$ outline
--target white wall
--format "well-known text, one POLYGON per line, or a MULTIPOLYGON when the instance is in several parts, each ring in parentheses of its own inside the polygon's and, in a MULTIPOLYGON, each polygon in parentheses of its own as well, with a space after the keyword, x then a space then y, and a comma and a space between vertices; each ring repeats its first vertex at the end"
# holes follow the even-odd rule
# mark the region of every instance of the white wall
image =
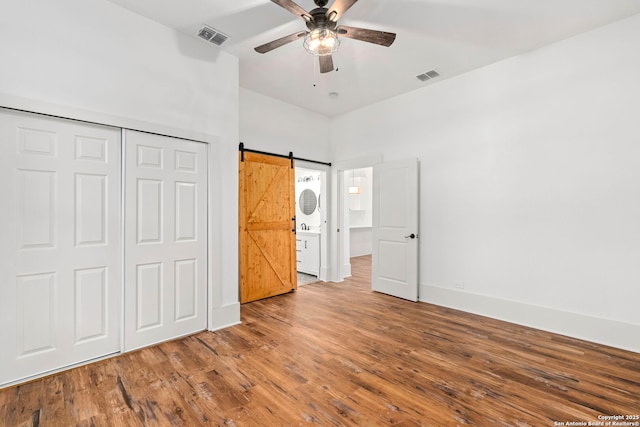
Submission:
POLYGON ((334 161, 368 155, 382 155, 385 161, 416 156, 420 161, 420 269, 421 300, 441 304, 601 342, 640 351, 640 183, 640 83, 640 15, 597 30, 335 118, 330 125, 334 161), (463 282, 464 290, 454 287, 463 282))
POLYGON ((240 138, 247 148, 271 152, 278 154, 287 155, 292 151, 295 157, 326 162, 331 162, 331 152, 329 142, 329 118, 246 89, 240 87, 240 138))
POLYGON ((344 172, 344 190, 347 194, 349 214, 349 225, 351 228, 358 227, 371 227, 372 223, 373 202, 373 167, 362 168, 350 170, 344 172), (356 186, 360 188, 360 193, 356 194, 349 194, 348 189, 352 186, 356 186))
POLYGON ((348 205, 349 215, 349 258, 362 256, 371 254, 373 245, 372 239, 373 185, 373 167, 361 168, 344 171, 343 188, 348 205), (356 186, 360 188, 360 193, 356 194, 349 194, 348 189, 352 186, 356 186))
POLYGON ((355 228, 351 227, 349 231, 349 245, 350 249, 349 254, 350 257, 357 257, 367 255, 371 255, 373 246, 372 241, 372 227, 359 227, 355 228))
POLYGON ((212 201, 212 238, 217 244, 212 247, 212 281, 215 286, 211 289, 212 319, 211 328, 220 327, 239 320, 237 260, 237 233, 237 151, 239 120, 238 59, 196 39, 183 35, 103 0, 3 0, 0 18, 0 105, 125 127, 203 140, 211 143, 212 201))

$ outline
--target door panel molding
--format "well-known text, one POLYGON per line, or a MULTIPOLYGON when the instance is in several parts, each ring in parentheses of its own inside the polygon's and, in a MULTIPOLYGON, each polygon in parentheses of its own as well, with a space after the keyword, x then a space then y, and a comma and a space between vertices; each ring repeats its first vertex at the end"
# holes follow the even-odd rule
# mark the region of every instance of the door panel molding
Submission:
POLYGON ((373 175, 373 217, 372 286, 373 290, 413 301, 418 301, 418 256, 419 242, 418 217, 419 219, 418 162, 416 158, 383 163, 374 166, 373 175))
POLYGON ((2 109, 0 115, 0 234, 0 340, 0 386, 118 352, 120 348, 121 266, 121 208, 120 129, 2 109))
POLYGON ((125 218, 124 305, 124 352, 207 329, 207 255, 208 243, 207 220, 207 181, 208 177, 206 144, 132 131, 125 131, 125 218), (193 272, 184 268, 188 263, 193 272))

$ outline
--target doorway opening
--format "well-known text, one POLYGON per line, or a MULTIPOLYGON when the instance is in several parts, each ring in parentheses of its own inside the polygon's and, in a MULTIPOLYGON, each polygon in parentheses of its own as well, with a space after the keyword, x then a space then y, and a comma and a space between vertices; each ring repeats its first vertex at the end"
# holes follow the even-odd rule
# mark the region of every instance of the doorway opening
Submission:
POLYGON ((326 172, 306 166, 295 166, 296 232, 296 266, 299 286, 326 280, 327 241, 326 216, 326 172))
POLYGON ((345 170, 343 173, 343 180, 342 193, 344 194, 345 222, 343 227, 345 231, 345 255, 349 257, 347 261, 351 267, 353 258, 366 257, 371 261, 372 247, 373 242, 372 233, 373 207, 373 168, 369 166, 367 167, 345 170))
POLYGON ((336 171, 338 180, 337 192, 338 196, 337 216, 339 225, 336 231, 337 247, 337 280, 341 281, 346 277, 351 276, 351 222, 362 220, 367 217, 363 198, 350 200, 350 197, 362 194, 362 184, 365 173, 359 172, 361 180, 356 180, 356 169, 372 166, 371 255, 371 276, 372 290, 414 301, 418 301, 418 222, 419 214, 418 163, 417 159, 396 160, 389 162, 374 161, 365 159, 349 161, 339 164, 336 171))

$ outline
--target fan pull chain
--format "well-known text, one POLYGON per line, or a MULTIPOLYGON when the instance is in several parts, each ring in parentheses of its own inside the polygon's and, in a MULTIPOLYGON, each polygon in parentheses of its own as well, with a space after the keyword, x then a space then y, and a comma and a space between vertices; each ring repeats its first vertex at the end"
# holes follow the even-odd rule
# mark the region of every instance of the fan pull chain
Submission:
POLYGON ((317 87, 317 70, 319 66, 319 58, 314 55, 311 57, 313 58, 312 62, 313 68, 313 87, 317 87), (316 63, 316 58, 318 58, 318 66, 316 63))

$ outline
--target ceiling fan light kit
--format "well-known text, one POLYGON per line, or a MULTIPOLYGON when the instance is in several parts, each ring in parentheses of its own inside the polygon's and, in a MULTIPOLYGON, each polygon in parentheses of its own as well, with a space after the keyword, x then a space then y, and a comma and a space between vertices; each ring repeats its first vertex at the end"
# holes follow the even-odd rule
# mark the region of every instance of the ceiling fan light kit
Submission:
POLYGON ((353 6, 358 0, 335 0, 330 8, 326 8, 327 0, 313 0, 318 7, 308 12, 291 0, 270 0, 305 21, 308 31, 295 33, 254 48, 257 52, 263 54, 303 37, 304 37, 303 46, 310 53, 319 57, 320 73, 326 73, 334 70, 333 60, 331 56, 338 48, 340 44, 339 36, 367 42, 387 47, 393 43, 396 37, 396 33, 344 26, 338 26, 337 22, 347 10, 353 6))
POLYGON ((317 28, 307 33, 304 39, 303 45, 309 53, 317 56, 330 55, 336 51, 340 44, 336 31, 327 29, 317 28))

